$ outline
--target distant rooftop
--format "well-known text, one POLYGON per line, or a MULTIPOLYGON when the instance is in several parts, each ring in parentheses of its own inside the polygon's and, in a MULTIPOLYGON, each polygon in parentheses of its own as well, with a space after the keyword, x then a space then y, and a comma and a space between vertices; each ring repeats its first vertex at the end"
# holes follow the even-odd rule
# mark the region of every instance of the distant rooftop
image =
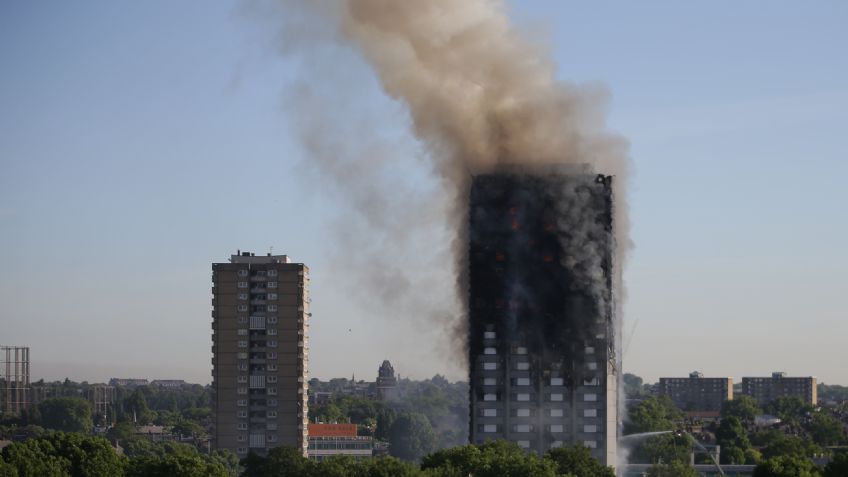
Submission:
POLYGON ((280 263, 291 263, 290 258, 286 255, 273 255, 269 253, 257 256, 252 252, 247 251, 243 252, 239 250, 237 254, 231 255, 230 263, 255 264, 280 263))

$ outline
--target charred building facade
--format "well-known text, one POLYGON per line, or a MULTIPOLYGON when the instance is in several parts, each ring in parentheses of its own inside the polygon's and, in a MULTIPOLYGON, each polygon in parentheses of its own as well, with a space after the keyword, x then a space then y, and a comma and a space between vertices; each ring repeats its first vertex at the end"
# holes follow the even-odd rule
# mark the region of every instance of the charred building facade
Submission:
POLYGON ((469 297, 470 437, 473 444, 492 439, 506 439, 541 454, 554 447, 579 444, 589 447, 596 458, 608 465, 615 465, 618 428, 618 382, 617 325, 613 289, 618 282, 614 258, 612 177, 571 170, 554 170, 534 173, 503 171, 474 177, 470 191, 469 230, 469 297))

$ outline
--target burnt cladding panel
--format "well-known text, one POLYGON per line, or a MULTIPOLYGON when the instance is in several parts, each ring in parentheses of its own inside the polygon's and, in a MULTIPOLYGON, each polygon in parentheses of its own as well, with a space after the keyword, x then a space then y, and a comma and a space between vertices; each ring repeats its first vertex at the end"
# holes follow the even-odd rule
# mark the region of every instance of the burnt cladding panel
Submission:
POLYGON ((517 345, 526 346, 536 374, 557 367, 572 386, 585 378, 584 348, 591 344, 600 352, 607 348, 612 336, 612 209, 611 178, 586 174, 561 174, 533 175, 504 173, 476 176, 471 187, 469 218, 469 356, 472 393, 480 395, 477 360, 482 355, 484 331, 496 331, 500 353, 510 354, 509 348, 517 345))

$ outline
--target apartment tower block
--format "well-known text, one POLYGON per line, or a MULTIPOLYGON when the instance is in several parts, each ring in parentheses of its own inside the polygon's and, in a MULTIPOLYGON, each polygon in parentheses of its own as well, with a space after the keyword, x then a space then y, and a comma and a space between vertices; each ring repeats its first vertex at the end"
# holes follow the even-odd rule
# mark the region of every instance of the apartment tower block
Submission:
POLYGON ((586 445, 603 464, 615 465, 618 433, 618 377, 617 332, 613 288, 618 282, 613 261, 614 254, 612 177, 557 167, 553 170, 528 172, 507 170, 474 177, 470 190, 468 278, 469 290, 470 436, 472 444, 492 439, 506 439, 540 455, 552 448, 567 445, 586 445))
POLYGON ((250 451, 264 456, 268 449, 283 445, 293 446, 306 453, 308 442, 307 381, 308 372, 309 274, 308 267, 301 263, 292 263, 286 255, 257 256, 248 252, 241 252, 231 256, 229 263, 212 264, 213 296, 213 348, 212 369, 213 383, 214 445, 220 449, 229 449, 243 457, 250 451))

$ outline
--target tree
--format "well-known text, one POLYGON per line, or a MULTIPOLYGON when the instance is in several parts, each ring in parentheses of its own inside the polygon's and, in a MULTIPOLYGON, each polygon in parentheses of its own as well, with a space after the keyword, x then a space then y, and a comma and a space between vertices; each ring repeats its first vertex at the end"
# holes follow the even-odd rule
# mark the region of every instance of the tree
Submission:
POLYGON ((765 405, 763 409, 765 413, 779 417, 783 421, 797 422, 809 412, 813 411, 813 407, 803 402, 800 398, 793 396, 781 396, 765 405))
POLYGON ((469 475, 476 477, 557 477, 556 465, 552 460, 543 458, 531 453, 527 453, 516 444, 501 440, 496 440, 477 445, 468 445, 442 450, 423 458, 421 467, 427 476, 452 477, 465 477, 469 475))
POLYGON ((823 449, 807 438, 781 435, 767 444, 761 451, 764 458, 769 459, 780 456, 793 456, 808 459, 814 455, 823 453, 823 449))
POLYGON ((752 447, 746 432, 740 420, 734 416, 730 416, 721 420, 718 430, 716 432, 717 443, 721 446, 721 463, 726 464, 744 464, 747 460, 745 452, 752 447))
POLYGON ((647 477, 698 477, 699 475, 692 467, 687 464, 680 462, 674 462, 667 464, 655 464, 647 471, 647 477))
POLYGON ((39 424, 44 427, 50 429, 67 432, 71 432, 90 433, 93 426, 90 404, 84 399, 75 397, 59 397, 57 398, 49 398, 40 403, 36 408, 39 424))
POLYGON ((736 417, 745 425, 750 425, 754 423, 756 416, 762 414, 762 411, 759 407, 756 400, 749 396, 744 395, 733 399, 725 401, 722 406, 721 413, 721 418, 736 417))
POLYGON ((2 459, 16 470, 18 477, 67 477, 70 466, 70 462, 56 455, 53 446, 48 442, 42 439, 33 439, 20 443, 14 443, 4 448, 2 452, 2 459))
POLYGON ((162 458, 154 457, 134 457, 130 461, 127 477, 230 477, 222 464, 206 461, 198 455, 171 453, 162 458))
POLYGON ((18 473, 16 467, 3 461, 2 456, 0 456, 0 477, 18 477, 18 473))
POLYGON ((59 432, 40 439, 52 446, 54 455, 66 460, 69 464, 69 474, 74 477, 109 477, 123 475, 126 465, 126 459, 118 455, 106 440, 101 437, 89 436, 76 433, 63 433, 59 432))
POLYGON ((282 446, 271 449, 268 453, 267 457, 263 458, 252 453, 247 456, 241 463, 244 468, 243 477, 299 476, 304 476, 311 475, 315 464, 304 457, 301 451, 293 447, 287 446, 282 446))
POLYGON ((547 453, 546 457, 556 463, 558 474, 571 474, 583 477, 615 477, 615 473, 613 469, 602 464, 592 456, 590 451, 587 447, 581 446, 575 446, 573 447, 563 447, 552 449, 547 453))
POLYGON ((819 477, 822 475, 820 470, 812 461, 807 458, 789 455, 783 455, 766 459, 755 467, 752 477, 819 477))
POLYGON ((848 453, 845 452, 837 454, 825 468, 824 470, 823 477, 843 477, 848 476, 848 453))
POLYGON ((825 446, 840 444, 843 440, 843 426, 839 421, 820 411, 813 414, 810 422, 807 427, 814 442, 820 445, 825 446))
POLYGON ((679 410, 668 396, 661 396, 659 397, 650 397, 643 400, 629 412, 629 421, 625 425, 625 434, 632 434, 648 432, 665 431, 674 429, 684 418, 683 412, 679 410))
POLYGON ((393 456, 406 460, 416 461, 428 453, 433 451, 435 446, 435 435, 427 417, 418 413, 403 413, 395 420, 389 432, 390 451, 393 456))
POLYGON ((633 450, 631 458, 633 462, 637 462, 654 464, 659 463, 671 463, 675 462, 688 463, 691 449, 693 442, 689 436, 685 434, 679 434, 668 433, 646 439, 637 445, 633 450))

